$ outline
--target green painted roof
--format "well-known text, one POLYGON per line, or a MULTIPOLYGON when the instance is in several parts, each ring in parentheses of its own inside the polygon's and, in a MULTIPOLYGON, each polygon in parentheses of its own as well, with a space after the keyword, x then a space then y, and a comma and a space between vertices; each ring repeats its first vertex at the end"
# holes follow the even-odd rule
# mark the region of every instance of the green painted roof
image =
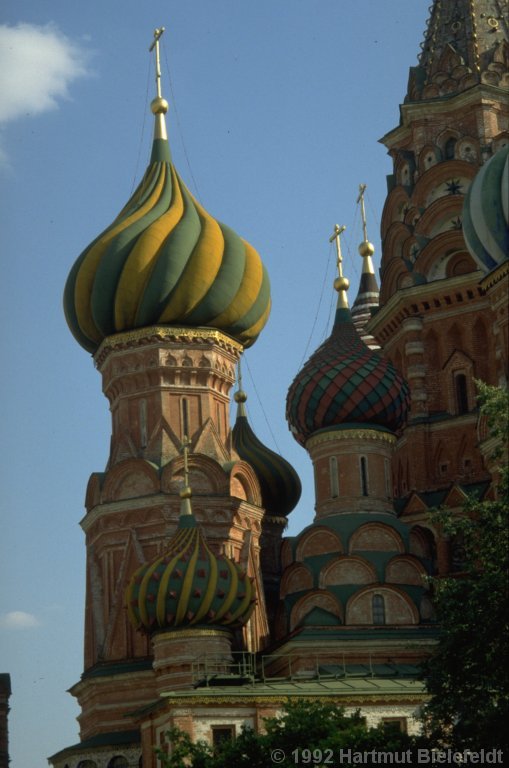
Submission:
POLYGON ((141 742, 139 730, 127 730, 99 734, 83 741, 63 749, 48 759, 52 762, 67 755, 88 750, 103 748, 114 747, 139 746, 141 742))
POLYGON ((259 481, 262 495, 262 503, 268 514, 274 516, 287 516, 297 504, 301 495, 301 485, 299 477, 293 468, 283 457, 271 450, 258 439, 249 424, 245 410, 244 403, 247 396, 242 392, 237 392, 235 396, 238 402, 237 416, 232 432, 233 445, 239 456, 252 466, 259 481))

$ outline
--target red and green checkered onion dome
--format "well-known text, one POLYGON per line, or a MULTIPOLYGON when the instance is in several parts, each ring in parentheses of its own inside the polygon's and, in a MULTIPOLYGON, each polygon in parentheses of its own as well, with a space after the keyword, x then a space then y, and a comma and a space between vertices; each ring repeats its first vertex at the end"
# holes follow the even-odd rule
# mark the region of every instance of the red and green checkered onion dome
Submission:
POLYGON ((490 271, 509 258, 509 144, 499 149, 479 171, 470 186, 466 195, 463 208, 463 232, 466 244, 472 256, 480 268, 485 272, 490 271))
POLYGON ((210 327, 224 332, 247 347, 253 344, 267 321, 270 311, 270 286, 267 272, 256 250, 229 228, 212 217, 189 192, 173 166, 167 139, 157 138, 154 142, 150 163, 140 184, 117 218, 84 250, 71 269, 64 292, 64 311, 71 331, 81 346, 93 354, 106 336, 154 325, 210 327))
POLYGON ((300 480, 296 472, 289 462, 263 444, 257 437, 249 424, 243 405, 246 395, 241 391, 236 393, 235 398, 239 404, 239 409, 232 433, 233 445, 240 458, 249 463, 254 470, 260 484, 263 507, 270 516, 283 517, 289 514, 296 506, 301 496, 301 485, 300 480))
POLYGON ((126 603, 130 621, 136 628, 149 632, 194 627, 210 627, 237 628, 248 621, 256 601, 254 585, 245 572, 233 561, 223 556, 216 556, 209 547, 193 515, 181 516, 178 528, 165 554, 152 562, 141 566, 133 575, 126 591, 126 603))
POLYGON ((286 417, 291 431, 298 442, 303 445, 310 436, 319 430, 344 425, 379 427, 397 432, 405 422, 409 404, 409 391, 407 383, 391 363, 379 353, 370 349, 360 338, 353 324, 350 309, 338 308, 332 334, 308 360, 291 385, 287 397, 286 417))

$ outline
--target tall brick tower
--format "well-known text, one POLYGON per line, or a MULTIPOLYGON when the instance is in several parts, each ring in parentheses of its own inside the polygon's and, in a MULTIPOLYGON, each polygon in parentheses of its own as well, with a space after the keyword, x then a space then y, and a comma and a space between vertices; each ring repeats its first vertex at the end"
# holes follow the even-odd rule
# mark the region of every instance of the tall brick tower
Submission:
POLYGON ((142 181, 113 223, 85 249, 70 271, 64 294, 65 317, 76 340, 93 355, 112 414, 111 448, 106 470, 91 475, 86 494, 86 514, 82 522, 87 548, 84 673, 71 692, 80 701, 80 743, 51 758, 56 767, 83 759, 108 764, 120 750, 125 759, 137 762, 141 751, 138 712, 157 700, 160 682, 154 661, 164 659, 167 649, 186 646, 188 654, 204 653, 218 640, 213 615, 221 616, 221 630, 226 629, 235 649, 257 651, 268 642, 269 631, 260 558, 260 540, 265 528, 273 529, 273 521, 266 521, 260 480, 254 468, 235 450, 229 419, 230 391, 235 379, 235 368, 244 349, 255 342, 270 312, 270 291, 267 273, 257 252, 228 227, 215 220, 192 196, 173 166, 164 118, 169 106, 161 94, 159 55, 160 29, 155 34, 157 96, 151 104, 155 125, 151 159, 142 181), (154 584, 160 573, 156 566, 171 541, 198 580, 188 595, 188 580, 182 575, 182 596, 176 618, 166 609, 157 622, 149 607, 155 593, 146 585, 133 585, 129 594, 141 604, 141 619, 129 603, 130 622, 124 596, 134 572, 148 572, 154 584), (207 567, 196 567, 183 528, 192 533, 197 552, 207 553, 207 567), (228 589, 235 600, 242 593, 253 597, 249 612, 229 606, 228 589), (193 510, 182 518, 182 485, 192 488, 193 510), (206 600, 194 611, 195 594, 204 588, 206 600), (154 630, 165 629, 166 644, 156 643, 154 630), (182 629, 178 645, 166 636, 182 629), (222 601, 215 595, 214 590, 228 592, 222 601), (200 571, 210 575, 205 588, 200 571), (146 632, 137 631, 136 619, 146 632), (220 575, 229 571, 231 581, 220 575))
POLYGON ((475 378, 494 385, 507 380, 507 316, 502 308, 507 297, 507 273, 491 273, 507 256, 507 223, 501 207, 502 174, 509 140, 509 54, 507 4, 502 0, 436 0, 432 7, 419 64, 411 69, 405 102, 401 105, 400 124, 382 139, 395 165, 388 179, 388 193, 381 222, 382 248, 380 308, 367 326, 394 364, 403 372, 411 387, 411 411, 408 425, 395 451, 395 495, 409 502, 415 511, 444 501, 451 490, 459 502, 467 486, 482 494, 490 477, 480 449, 475 378), (484 258, 467 231, 479 226, 499 240, 496 260, 484 258), (482 185, 482 194, 492 207, 490 213, 480 211, 479 195, 464 206, 467 191, 489 163, 482 185))

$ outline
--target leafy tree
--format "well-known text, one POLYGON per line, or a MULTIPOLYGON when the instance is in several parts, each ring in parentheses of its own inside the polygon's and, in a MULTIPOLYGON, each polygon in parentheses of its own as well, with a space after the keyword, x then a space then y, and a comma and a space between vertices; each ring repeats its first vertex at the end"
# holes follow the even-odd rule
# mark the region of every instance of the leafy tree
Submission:
MULTIPOLYGON (((192 743, 188 735, 176 729, 169 730, 167 736, 172 746, 171 755, 156 751, 164 768, 223 768, 228 765, 237 768, 266 768, 277 765, 286 768, 297 764, 314 766, 336 764, 339 750, 400 752, 415 747, 417 741, 406 734, 393 730, 386 730, 383 725, 368 729, 358 711, 349 715, 345 714, 344 709, 333 704, 303 700, 287 702, 279 717, 266 718, 265 723, 265 734, 259 734, 245 727, 234 741, 222 743, 215 750, 204 742, 192 743)), ((344 759, 341 764, 345 766, 350 765, 344 759)))
POLYGON ((507 446, 509 419, 509 392, 477 382, 480 393, 480 411, 486 416, 491 434, 498 446, 497 454, 499 483, 495 500, 480 501, 471 497, 464 507, 464 515, 459 519, 453 517, 450 511, 439 511, 436 516, 447 533, 462 536, 466 562, 460 576, 434 579, 435 607, 442 632, 436 651, 425 666, 425 681, 431 699, 424 709, 425 732, 432 745, 445 744, 459 749, 508 748, 509 696, 508 637, 509 623, 508 599, 509 551, 509 520, 507 446))

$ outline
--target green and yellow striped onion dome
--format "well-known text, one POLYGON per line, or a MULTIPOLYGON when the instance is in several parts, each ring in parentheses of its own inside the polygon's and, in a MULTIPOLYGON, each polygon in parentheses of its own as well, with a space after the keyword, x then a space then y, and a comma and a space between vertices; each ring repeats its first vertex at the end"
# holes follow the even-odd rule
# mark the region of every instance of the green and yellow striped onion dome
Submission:
POLYGON ((173 166, 167 138, 155 138, 150 163, 139 186, 115 220, 81 254, 71 269, 64 292, 64 310, 69 327, 81 346, 93 354, 106 336, 154 325, 212 327, 230 335, 246 347, 253 344, 267 321, 270 310, 270 286, 267 272, 257 251, 228 227, 215 220, 191 195, 173 166))
POLYGON ((299 477, 294 469, 287 460, 267 447, 257 438, 248 421, 245 406, 246 394, 240 390, 235 393, 235 399, 238 404, 237 416, 232 432, 232 439, 233 445, 240 458, 249 463, 254 470, 260 485, 263 506, 269 516, 278 517, 285 517, 296 507, 301 495, 301 483, 299 477))
POLYGON ((149 632, 201 626, 227 628, 235 628, 247 623, 256 601, 254 585, 245 572, 236 563, 224 556, 216 556, 209 547, 193 515, 181 515, 176 533, 172 538, 165 554, 152 562, 141 566, 133 575, 126 591, 126 603, 130 620, 136 628, 149 632))
POLYGON ((483 271, 487 273, 509 258, 509 144, 498 150, 480 170, 474 179, 465 197, 463 208, 463 232, 466 244, 472 256, 483 271))

